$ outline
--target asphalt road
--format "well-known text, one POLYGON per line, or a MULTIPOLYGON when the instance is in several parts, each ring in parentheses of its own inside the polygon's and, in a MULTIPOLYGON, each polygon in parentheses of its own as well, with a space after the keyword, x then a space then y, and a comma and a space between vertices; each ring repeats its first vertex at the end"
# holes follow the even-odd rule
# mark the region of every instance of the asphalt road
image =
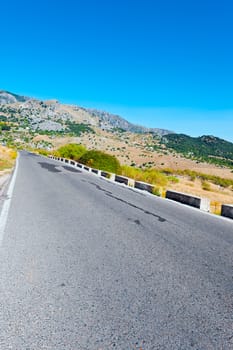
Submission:
POLYGON ((0 249, 0 350, 29 350, 107 350, 111 349, 128 350, 186 350, 233 349, 233 221, 222 219, 179 204, 141 193, 69 167, 55 161, 21 152, 15 185, 0 249))

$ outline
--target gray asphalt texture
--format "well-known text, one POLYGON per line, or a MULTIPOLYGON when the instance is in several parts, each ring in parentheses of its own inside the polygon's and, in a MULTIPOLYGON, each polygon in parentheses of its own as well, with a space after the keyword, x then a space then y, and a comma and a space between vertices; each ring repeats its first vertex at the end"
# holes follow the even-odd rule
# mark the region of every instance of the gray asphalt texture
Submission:
POLYGON ((132 190, 54 161, 21 151, 17 177, 3 242, 0 251, 0 349, 27 350, 106 350, 110 349, 129 350, 149 349, 170 350, 186 350, 233 349, 233 222, 203 213, 198 210, 132 190))

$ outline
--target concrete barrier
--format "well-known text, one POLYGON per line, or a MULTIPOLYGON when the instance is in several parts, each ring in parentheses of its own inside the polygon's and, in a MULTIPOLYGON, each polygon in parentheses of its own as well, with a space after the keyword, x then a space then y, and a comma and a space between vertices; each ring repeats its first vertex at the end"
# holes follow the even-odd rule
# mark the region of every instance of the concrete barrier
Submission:
POLYGON ((150 184, 138 181, 135 181, 135 183, 134 187, 138 189, 146 191, 152 193, 153 191, 154 186, 150 184))
POLYGON ((135 180, 130 178, 128 178, 128 186, 129 186, 134 188, 135 186, 135 180))
POLYGON ((196 197, 191 195, 168 190, 166 193, 166 198, 169 199, 188 205, 193 207, 198 208, 204 211, 210 211, 210 200, 205 198, 196 197))
MULTIPOLYGON (((102 177, 107 178, 114 182, 122 183, 128 186, 151 193, 153 193, 154 185, 132 179, 104 171, 92 168, 65 158, 54 157, 52 158, 75 166, 85 170, 92 173, 96 174, 102 177)), ((166 198, 200 209, 204 211, 210 211, 210 200, 204 198, 196 197, 191 195, 169 190, 166 193, 166 198)), ((221 215, 226 217, 233 218, 233 205, 223 205, 221 215)))
POLYGON ((102 170, 100 175, 103 177, 108 178, 112 177, 111 176, 111 174, 107 172, 103 171, 102 170))
POLYGON ((221 216, 227 217, 233 219, 233 205, 222 205, 221 214, 221 216))
POLYGON ((122 184, 128 185, 129 181, 130 180, 126 177, 121 176, 117 175, 115 175, 115 180, 113 181, 120 183, 124 183, 122 184))

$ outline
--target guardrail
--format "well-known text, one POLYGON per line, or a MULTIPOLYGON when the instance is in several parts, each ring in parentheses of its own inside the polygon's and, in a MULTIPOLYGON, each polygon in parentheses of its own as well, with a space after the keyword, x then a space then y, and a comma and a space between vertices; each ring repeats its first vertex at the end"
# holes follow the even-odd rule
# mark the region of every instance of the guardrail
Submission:
MULTIPOLYGON (((117 183, 118 183, 144 191, 151 193, 153 193, 155 186, 151 184, 139 181, 119 175, 115 174, 105 171, 89 167, 83 164, 64 158, 59 157, 49 156, 49 158, 66 163, 84 170, 93 174, 97 176, 105 178, 117 183)), ((192 195, 178 192, 169 190, 167 190, 165 197, 168 199, 190 206, 197 208, 203 211, 210 212, 210 200, 206 198, 197 197, 192 195)), ((221 216, 233 219, 233 205, 222 205, 221 216)))
POLYGON ((233 219, 233 205, 222 205, 221 212, 221 216, 222 216, 233 219))
POLYGON ((154 187, 153 185, 146 183, 145 182, 135 181, 135 183, 134 187, 138 189, 143 190, 148 192, 153 193, 154 187))
POLYGON ((122 183, 128 186, 129 182, 129 179, 127 177, 119 176, 120 175, 115 175, 115 182, 122 183))
POLYGON ((168 190, 167 192, 166 190, 166 198, 169 199, 197 208, 208 212, 210 211, 210 200, 209 200, 205 198, 196 197, 191 195, 186 194, 174 191, 172 191, 168 190))

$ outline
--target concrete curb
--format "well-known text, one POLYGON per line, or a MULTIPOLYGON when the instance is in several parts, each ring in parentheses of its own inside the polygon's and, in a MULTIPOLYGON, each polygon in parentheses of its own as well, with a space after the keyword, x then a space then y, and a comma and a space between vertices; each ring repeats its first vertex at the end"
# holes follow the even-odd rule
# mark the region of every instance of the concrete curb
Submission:
POLYGON ((231 205, 222 205, 221 212, 221 216, 227 217, 228 218, 233 219, 233 204, 231 205))
POLYGON ((167 191, 166 192, 166 198, 179 202, 184 204, 189 205, 202 210, 205 211, 209 212, 210 210, 210 200, 203 198, 192 196, 187 194, 169 190, 167 191))

